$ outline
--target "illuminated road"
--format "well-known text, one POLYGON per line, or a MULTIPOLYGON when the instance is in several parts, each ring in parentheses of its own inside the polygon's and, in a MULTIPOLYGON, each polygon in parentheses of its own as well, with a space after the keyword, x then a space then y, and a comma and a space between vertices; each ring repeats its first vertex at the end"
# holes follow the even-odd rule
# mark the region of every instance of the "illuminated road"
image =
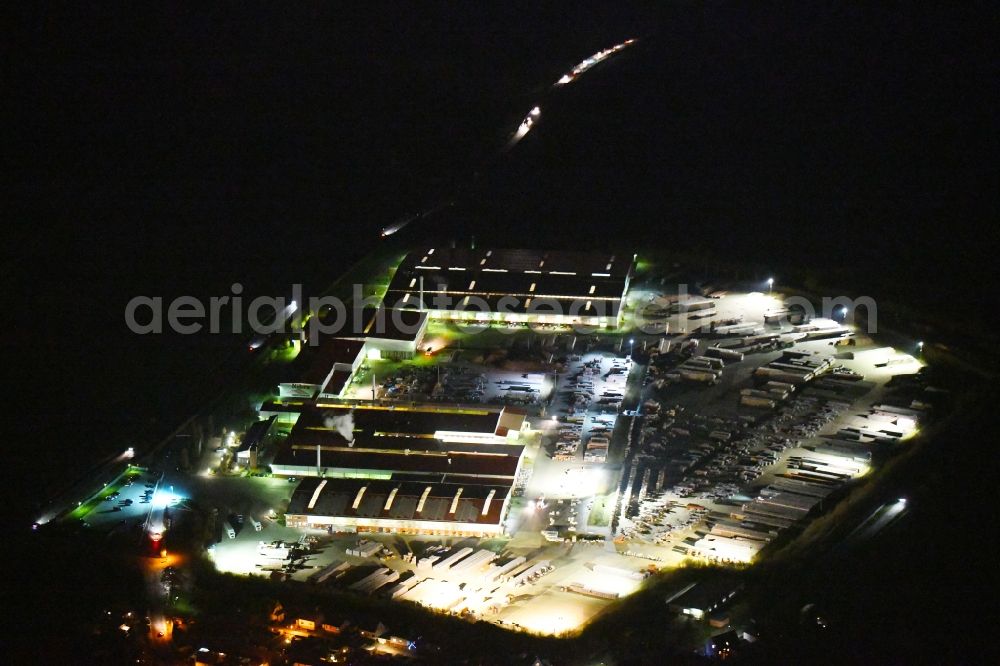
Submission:
POLYGON ((173 622, 165 613, 170 601, 166 587, 162 583, 163 571, 169 566, 176 568, 182 564, 181 558, 175 554, 169 554, 163 557, 144 557, 143 570, 148 601, 149 633, 149 638, 152 643, 168 643, 172 638, 173 622))
POLYGON ((876 535, 895 521, 903 516, 907 510, 906 500, 901 498, 895 502, 884 504, 877 509, 860 525, 848 536, 847 542, 858 542, 868 540, 876 535))
POLYGON ((852 548, 874 537, 886 528, 906 515, 908 510, 906 498, 900 498, 894 502, 882 504, 873 511, 839 544, 835 547, 831 554, 840 555, 845 553, 852 548))
POLYGON ((527 135, 537 122, 541 114, 540 106, 535 106, 524 119, 503 149, 504 153, 514 147, 517 143, 527 135))
MULTIPOLYGON (((600 51, 581 61, 568 73, 562 76, 554 85, 558 87, 568 84, 576 80, 587 71, 633 44, 637 40, 630 38, 618 44, 600 51)), ((536 105, 529 112, 511 135, 505 145, 499 150, 499 154, 504 154, 513 148, 537 125, 541 115, 541 107, 536 105)), ((385 238, 397 233, 409 225, 431 216, 446 206, 454 205, 455 200, 450 200, 444 204, 439 205, 415 215, 406 215, 381 230, 380 237, 385 238)))
POLYGON ((400 231, 408 225, 419 220, 431 217, 442 210, 455 204, 454 200, 449 199, 422 212, 412 215, 408 215, 401 218, 392 224, 383 228, 380 234, 383 238, 394 234, 400 231))
MULTIPOLYGON (((277 319, 277 323, 282 327, 293 318, 298 309, 298 303, 293 299, 283 310, 277 319)), ((258 349, 266 343, 271 334, 262 333, 255 336, 249 343, 249 350, 254 351, 258 349)))
POLYGON ((58 516, 80 505, 91 501, 94 496, 104 491, 107 485, 116 481, 121 475, 125 465, 133 460, 136 452, 130 447, 121 453, 113 455, 103 461, 86 475, 84 479, 69 487, 53 500, 37 518, 35 524, 44 525, 58 516))
POLYGON ((576 80, 584 73, 601 62, 631 45, 635 42, 635 39, 628 39, 628 40, 598 52, 587 58, 574 67, 570 72, 564 75, 557 81, 555 85, 565 85, 571 83, 576 80))

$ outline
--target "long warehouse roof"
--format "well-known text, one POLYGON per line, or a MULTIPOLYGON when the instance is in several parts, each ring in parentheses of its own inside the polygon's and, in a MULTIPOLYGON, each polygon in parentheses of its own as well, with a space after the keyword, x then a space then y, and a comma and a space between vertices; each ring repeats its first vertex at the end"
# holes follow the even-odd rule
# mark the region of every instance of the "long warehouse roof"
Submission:
POLYGON ((400 265, 400 269, 409 269, 418 266, 439 266, 446 270, 454 268, 516 272, 536 272, 546 274, 602 274, 623 278, 631 274, 633 257, 598 251, 546 250, 532 249, 506 249, 426 248, 411 251, 400 265))
POLYGON ((328 308, 321 310, 318 315, 319 319, 329 330, 323 330, 325 336, 353 339, 374 339, 412 341, 416 340, 426 321, 427 315, 414 309, 392 309, 381 306, 377 308, 352 308, 342 313, 328 308))
POLYGON ((341 406, 307 408, 303 410, 289 438, 290 445, 326 445, 332 446, 349 444, 343 433, 349 428, 353 434, 355 444, 384 449, 378 442, 385 438, 433 438, 436 432, 447 432, 492 435, 498 431, 503 410, 477 409, 428 409, 388 408, 364 405, 359 405, 353 408, 341 406))
MULTIPOLYGON (((519 455, 490 455, 457 452, 435 453, 416 452, 407 454, 395 451, 379 453, 346 449, 340 449, 335 451, 321 450, 319 454, 319 467, 329 470, 351 470, 359 473, 380 472, 387 474, 402 473, 417 474, 442 480, 453 474, 475 477, 514 478, 519 462, 519 455)), ((315 468, 317 464, 317 452, 306 448, 288 448, 277 454, 272 464, 281 467, 315 468)))
POLYGON ((332 479, 308 478, 300 482, 293 495, 286 513, 293 515, 317 515, 339 517, 495 524, 500 523, 503 505, 510 490, 509 484, 468 486, 454 483, 432 483, 359 479, 332 479))
POLYGON ((336 339, 328 338, 316 347, 306 345, 287 371, 287 381, 322 386, 329 376, 336 363, 351 365, 355 362, 362 351, 364 345, 362 341, 343 339, 336 339))
POLYGON ((425 308, 436 310, 475 309, 478 304, 474 299, 483 299, 492 311, 504 308, 513 313, 540 307, 543 302, 558 306, 564 313, 577 300, 580 315, 617 315, 627 282, 632 272, 632 257, 621 257, 603 252, 584 252, 521 250, 478 250, 429 248, 410 253, 401 264, 388 288, 385 301, 396 307, 417 306, 422 282, 425 308))

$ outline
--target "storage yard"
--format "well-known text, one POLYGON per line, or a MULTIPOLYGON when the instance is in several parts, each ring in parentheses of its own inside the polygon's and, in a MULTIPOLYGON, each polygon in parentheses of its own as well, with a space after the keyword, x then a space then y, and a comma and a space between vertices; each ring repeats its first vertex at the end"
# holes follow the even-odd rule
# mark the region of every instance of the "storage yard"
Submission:
MULTIPOLYGON (((764 322, 737 323, 727 327, 706 325, 700 318, 696 328, 653 356, 650 372, 656 380, 644 399, 642 429, 620 487, 623 495, 619 527, 630 548, 669 562, 689 557, 717 562, 747 562, 786 528, 798 529, 853 480, 869 472, 874 457, 912 434, 926 414, 926 404, 889 385, 893 375, 918 375, 922 364, 913 357, 879 345, 865 335, 828 319, 807 325, 767 324, 771 332, 763 333, 764 322)), ((743 319, 728 301, 749 303, 772 300, 762 294, 719 297, 716 316, 743 319)))
POLYGON ((572 632, 616 599, 635 591, 650 572, 695 560, 735 566, 750 563, 777 538, 794 534, 830 507, 926 421, 934 395, 915 356, 878 343, 842 317, 804 317, 767 293, 716 292, 696 297, 637 288, 628 293, 623 332, 585 338, 566 331, 515 331, 493 349, 474 339, 430 360, 364 360, 358 376, 371 377, 391 366, 365 402, 363 386, 355 388, 347 401, 324 394, 312 401, 274 400, 261 407, 262 418, 276 417, 289 434, 271 463, 275 474, 298 477, 278 511, 285 514, 285 525, 266 521, 261 533, 244 530, 216 545, 213 556, 220 569, 296 579, 364 595, 384 596, 513 628, 546 633, 572 632))

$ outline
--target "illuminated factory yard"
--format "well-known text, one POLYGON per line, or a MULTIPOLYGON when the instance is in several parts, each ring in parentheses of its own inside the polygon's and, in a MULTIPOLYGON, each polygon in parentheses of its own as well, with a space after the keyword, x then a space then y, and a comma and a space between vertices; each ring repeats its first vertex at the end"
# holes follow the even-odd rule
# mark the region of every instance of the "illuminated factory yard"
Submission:
POLYGON ((4 645, 5 663, 316 666, 397 662, 489 666, 624 666, 628 664, 1000 663, 997 646, 972 629, 991 626, 995 549, 982 546, 996 521, 994 438, 1000 369, 1000 321, 987 230, 995 226, 994 127, 996 12, 947 3, 833 5, 748 3, 564 5, 456 2, 240 6, 238 11, 67 8, 18 6, 12 52, 7 290, 11 297, 7 383, 17 392, 7 467, 19 501, 10 517, 18 583, 9 595, 17 627, 4 645))
MULTIPOLYGON (((139 520, 153 556, 168 556, 162 541, 189 500, 211 508, 216 533, 207 555, 219 572, 302 582, 312 587, 383 598, 539 635, 571 635, 661 572, 697 562, 740 570, 786 531, 799 532, 867 474, 886 448, 905 444, 924 420, 927 404, 898 396, 897 381, 907 385, 922 374, 919 348, 895 349, 870 338, 843 305, 820 317, 788 307, 775 280, 694 294, 639 273, 640 259, 607 254, 488 249, 466 251, 420 248, 402 259, 380 305, 360 312, 360 333, 346 325, 311 346, 295 339, 295 353, 281 361, 282 381, 258 404, 256 417, 181 453, 187 434, 161 453, 155 472, 135 467, 72 515, 97 530, 139 520), (571 315, 537 314, 529 305, 538 294, 557 302, 581 297, 586 302, 571 315), (507 296, 520 302, 507 310, 466 311, 460 306, 474 295, 490 305, 507 296)), ((845 542, 872 536, 906 511, 904 500, 876 511, 845 542)), ((679 590, 676 612, 700 619, 711 613, 679 590)), ((263 338, 252 354, 283 342, 263 338)), ((172 623, 156 619, 158 642, 172 623)), ((294 626, 279 633, 297 641, 294 626)))

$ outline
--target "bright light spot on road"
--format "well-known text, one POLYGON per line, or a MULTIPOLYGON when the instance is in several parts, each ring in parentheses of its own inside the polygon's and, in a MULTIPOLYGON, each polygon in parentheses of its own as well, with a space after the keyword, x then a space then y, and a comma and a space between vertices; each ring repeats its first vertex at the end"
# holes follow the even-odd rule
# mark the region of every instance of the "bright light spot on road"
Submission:
POLYGON ((540 108, 536 105, 524 119, 517 130, 511 144, 515 143, 525 136, 531 129, 533 125, 540 115, 540 108))

